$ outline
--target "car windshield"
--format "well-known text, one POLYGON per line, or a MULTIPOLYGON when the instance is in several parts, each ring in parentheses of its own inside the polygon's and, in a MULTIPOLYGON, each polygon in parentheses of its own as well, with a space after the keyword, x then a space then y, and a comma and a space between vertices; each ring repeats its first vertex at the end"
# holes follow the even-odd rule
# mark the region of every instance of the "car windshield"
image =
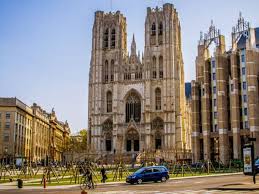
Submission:
POLYGON ((256 165, 259 165, 259 160, 258 158, 255 162, 256 165))
POLYGON ((135 172, 132 174, 137 174, 142 173, 145 169, 146 168, 143 168, 139 169, 135 172))

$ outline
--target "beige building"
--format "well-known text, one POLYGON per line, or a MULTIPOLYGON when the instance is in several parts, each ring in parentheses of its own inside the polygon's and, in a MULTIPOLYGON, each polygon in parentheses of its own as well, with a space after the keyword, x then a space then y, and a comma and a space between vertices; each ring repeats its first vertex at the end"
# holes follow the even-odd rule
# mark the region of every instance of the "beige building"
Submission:
POLYGON ((196 59, 196 80, 192 82, 192 148, 194 161, 203 160, 216 160, 221 161, 226 164, 230 159, 242 159, 242 147, 247 141, 248 137, 257 137, 255 149, 256 156, 259 156, 259 114, 258 110, 259 100, 258 84, 259 68, 259 29, 251 27, 240 14, 237 25, 233 27, 232 36, 232 46, 230 50, 226 50, 225 38, 216 28, 212 22, 208 33, 203 36, 201 35, 198 47, 198 55, 196 59))
POLYGON ((177 152, 179 157, 183 157, 183 152, 188 148, 186 138, 184 125, 185 103, 184 69, 181 48, 181 28, 178 13, 172 4, 167 3, 161 8, 147 8, 147 13, 145 23, 145 45, 143 54, 137 53, 136 44, 134 36, 133 36, 130 55, 127 50, 127 39, 126 18, 118 11, 115 13, 105 13, 99 10, 95 14, 95 19, 92 32, 92 50, 89 80, 89 132, 91 148, 97 153, 105 155, 115 153, 122 153, 130 155, 137 152, 162 150, 165 158, 171 159, 175 159, 177 152))
POLYGON ((0 141, 0 158, 7 157, 11 158, 16 157, 24 157, 33 161, 38 161, 46 158, 47 154, 51 159, 60 161, 62 158, 62 146, 64 146, 66 139, 69 138, 70 130, 67 122, 64 124, 57 120, 54 113, 50 114, 43 110, 41 107, 34 103, 32 107, 28 106, 16 98, 0 98, 0 132, 1 136, 0 141))

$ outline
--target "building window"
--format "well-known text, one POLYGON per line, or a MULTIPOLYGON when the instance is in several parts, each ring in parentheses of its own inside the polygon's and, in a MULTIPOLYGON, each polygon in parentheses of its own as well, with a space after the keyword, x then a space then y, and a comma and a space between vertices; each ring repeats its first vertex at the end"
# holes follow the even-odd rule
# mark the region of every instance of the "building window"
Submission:
POLYGON ((152 76, 155 80, 156 76, 156 58, 157 57, 153 56, 152 65, 152 76))
POLYGON ((159 58, 159 78, 163 78, 163 58, 161 55, 159 58))
POLYGON ((245 55, 243 53, 241 56, 241 62, 244 63, 245 61, 245 55))
POLYGON ((6 113, 6 119, 10 119, 11 115, 10 113, 6 113))
POLYGON ((161 89, 160 88, 156 88, 155 93, 155 102, 156 110, 161 110, 161 89))
POLYGON ((202 96, 206 95, 205 94, 205 90, 206 89, 202 88, 202 96))
POLYGON ((244 67, 242 67, 242 75, 245 75, 246 73, 246 68, 244 67))
POLYGON ((153 23, 151 29, 151 35, 154 36, 156 35, 156 25, 157 24, 153 23))
POLYGON ((247 100, 247 95, 244 95, 243 98, 243 100, 246 104, 247 100))
POLYGON ((6 135, 5 133, 3 140, 5 142, 9 142, 9 135, 6 135))
POLYGON ((216 94, 216 86, 214 86, 213 89, 213 94, 216 94))
POLYGON ((106 59, 104 67, 104 82, 107 83, 108 83, 109 76, 108 75, 108 69, 109 69, 108 65, 108 61, 106 59))
POLYGON ((214 107, 218 106, 217 105, 217 100, 215 98, 213 101, 214 107))
POLYGON ((245 126, 243 127, 246 129, 248 129, 248 122, 246 120, 244 123, 245 126))
POLYGON ((115 48, 116 34, 116 30, 114 29, 112 29, 111 38, 111 47, 112 49, 115 48))
POLYGON ((10 129, 10 122, 6 122, 5 125, 5 129, 10 129))
POLYGON ((112 82, 113 80, 114 82, 114 60, 111 60, 110 76, 112 77, 110 77, 112 82))
POLYGON ((106 98, 107 97, 106 101, 107 99, 107 110, 108 114, 110 112, 112 112, 112 92, 110 91, 108 91, 107 94, 106 98))
POLYGON ((159 27, 159 35, 163 35, 163 24, 164 23, 160 22, 159 27))
POLYGON ((246 82, 243 82, 243 90, 246 90, 246 82))
POLYGON ((215 61, 212 61, 212 68, 215 68, 216 66, 215 61))
POLYGON ((235 91, 234 90, 234 86, 235 85, 231 84, 231 92, 235 91))
POLYGON ((109 29, 107 28, 104 33, 103 38, 103 48, 106 49, 108 48, 108 41, 109 33, 109 29))
POLYGON ((131 92, 129 96, 127 97, 126 104, 126 123, 131 122, 129 121, 134 120, 136 122, 140 122, 141 118, 141 101, 139 97, 135 92, 131 92))
POLYGON ((214 127, 216 132, 217 130, 218 132, 218 127, 216 123, 214 127))
POLYGON ((215 80, 216 80, 216 73, 213 73, 212 75, 212 79, 215 80))
POLYGON ((244 108, 244 115, 247 116, 247 108, 244 108))
POLYGON ((216 112, 214 112, 214 119, 217 119, 218 117, 218 113, 216 112))

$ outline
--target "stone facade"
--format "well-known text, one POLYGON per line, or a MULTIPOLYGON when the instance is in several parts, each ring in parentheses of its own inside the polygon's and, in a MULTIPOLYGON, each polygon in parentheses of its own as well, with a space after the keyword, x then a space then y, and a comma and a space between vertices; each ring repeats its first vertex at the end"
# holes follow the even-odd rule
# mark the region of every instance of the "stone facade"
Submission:
POLYGON ((201 36, 198 47, 198 55, 196 59, 196 80, 192 82, 192 100, 191 104, 192 110, 192 148, 194 161, 203 160, 215 160, 220 161, 226 164, 232 159, 242 159, 242 146, 246 143, 248 137, 257 137, 256 148, 256 156, 259 156, 259 151, 258 147, 259 141, 259 113, 257 108, 259 101, 258 83, 259 69, 259 28, 251 28, 249 24, 240 14, 237 25, 233 27, 232 36, 232 48, 226 52, 225 38, 216 28, 212 22, 207 34, 201 36))
POLYGON ((0 141, 0 158, 7 157, 11 158, 16 157, 23 157, 29 160, 34 161, 39 161, 46 158, 46 156, 53 160, 59 161, 62 159, 61 154, 67 138, 69 138, 70 130, 67 122, 63 123, 57 120, 54 110, 51 114, 43 110, 41 107, 34 103, 32 107, 28 106, 16 98, 0 98, 0 132, 1 136, 0 141))
POLYGON ((179 152, 179 158, 183 152, 187 147, 186 136, 184 126, 185 102, 184 69, 181 48, 181 29, 177 11, 172 4, 164 4, 162 8, 155 7, 155 9, 147 8, 147 13, 145 23, 145 48, 142 57, 136 50, 136 44, 134 36, 131 45, 131 52, 129 56, 127 49, 127 42, 126 19, 118 10, 116 13, 105 13, 99 10, 95 14, 95 19, 92 32, 92 51, 89 78, 89 139, 92 150, 99 154, 107 154, 118 153, 131 154, 137 152, 163 150, 165 158, 174 159, 179 152))

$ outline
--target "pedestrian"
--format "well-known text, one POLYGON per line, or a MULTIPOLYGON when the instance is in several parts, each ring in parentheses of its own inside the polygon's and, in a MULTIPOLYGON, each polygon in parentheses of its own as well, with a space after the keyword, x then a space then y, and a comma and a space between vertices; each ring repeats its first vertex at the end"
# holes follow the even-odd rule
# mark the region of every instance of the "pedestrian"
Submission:
POLYGON ((101 182, 105 183, 105 182, 107 178, 106 174, 106 170, 102 164, 101 172, 102 178, 101 182))

